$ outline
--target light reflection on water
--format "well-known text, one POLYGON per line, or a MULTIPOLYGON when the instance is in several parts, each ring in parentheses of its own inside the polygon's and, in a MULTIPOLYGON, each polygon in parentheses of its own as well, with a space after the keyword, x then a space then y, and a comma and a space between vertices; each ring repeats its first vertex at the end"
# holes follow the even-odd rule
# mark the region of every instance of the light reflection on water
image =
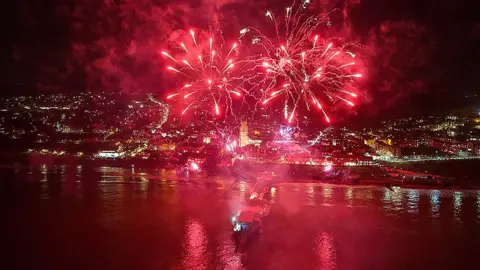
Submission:
POLYGON ((312 206, 315 205, 315 188, 313 184, 310 184, 306 190, 307 192, 307 204, 312 206))
MULTIPOLYGON (((115 167, 103 166, 98 168, 95 168, 94 171, 102 173, 102 174, 115 173, 121 174, 126 172, 126 169, 115 167)), ((133 173, 134 169, 132 166, 132 171, 133 173)))
POLYGON ((385 188, 384 191, 383 196, 383 200, 384 204, 385 204, 391 201, 391 191, 389 189, 385 188))
POLYGON ((440 191, 438 190, 431 190, 430 193, 431 212, 431 216, 434 218, 438 218, 440 214, 440 191))
POLYGON ((374 194, 372 189, 363 189, 365 193, 364 194, 364 198, 366 198, 368 200, 374 200, 374 194))
POLYGON ((403 209, 403 195, 404 191, 399 189, 394 189, 394 191, 392 195, 393 209, 395 211, 399 211, 403 209))
POLYGON ((334 239, 332 235, 327 232, 319 232, 316 236, 315 243, 316 241, 316 251, 318 258, 318 264, 317 269, 327 269, 325 270, 337 269, 336 255, 336 251, 334 243, 334 239))
MULTIPOLYGON (((461 214, 464 203, 465 192, 459 191, 446 191, 444 196, 440 190, 431 190, 423 192, 413 189, 401 189, 393 186, 393 191, 386 188, 369 188, 335 187, 328 185, 308 184, 296 185, 291 188, 284 189, 281 185, 270 190, 271 197, 275 198, 279 193, 296 193, 304 191, 307 205, 313 206, 321 202, 329 204, 339 200, 334 196, 335 190, 344 191, 343 200, 347 206, 351 206, 360 201, 375 201, 375 193, 380 193, 382 208, 388 212, 406 212, 410 214, 419 214, 419 201, 422 196, 428 196, 430 217, 437 218, 441 215, 441 202, 443 198, 453 198, 453 209, 452 214, 457 222, 461 222, 461 214)), ((178 179, 173 171, 162 169, 156 173, 161 177, 153 177, 147 172, 139 171, 125 178, 125 172, 131 172, 121 168, 101 167, 93 171, 100 173, 99 183, 112 184, 118 184, 130 182, 138 186, 142 198, 147 198, 149 182, 156 180, 167 185, 166 196, 173 202, 178 201, 177 186, 175 180, 178 179)), ((36 177, 41 182, 42 198, 49 199, 52 192, 52 188, 60 179, 61 185, 61 193, 65 196, 71 195, 74 191, 82 188, 85 173, 83 165, 76 165, 72 174, 66 165, 56 166, 49 166, 44 164, 36 168, 30 167, 27 172, 32 177, 36 177)), ((248 191, 247 183, 238 183, 238 194, 241 201, 245 201, 248 191)), ((475 192, 474 196, 477 219, 480 223, 480 192, 475 192)), ((223 190, 231 186, 220 179, 215 179, 216 189, 223 190)), ((15 172, 21 172, 15 167, 15 172)))
POLYGON ((480 191, 478 191, 477 194, 477 222, 480 223, 480 191))
POLYGON ((388 212, 396 212, 404 210, 403 207, 403 196, 405 191, 397 187, 393 187, 392 190, 385 188, 383 190, 383 198, 382 200, 383 204, 383 208, 388 212))
POLYGON ((454 194, 454 215, 457 222, 461 222, 460 216, 460 212, 461 210, 463 193, 459 191, 455 191, 454 194))
MULTIPOLYGON (((405 261, 410 262, 418 255, 420 247, 424 250, 433 250, 444 243, 449 247, 449 242, 456 244, 470 234, 469 228, 476 228, 480 222, 480 192, 424 190, 376 187, 366 188, 312 184, 294 184, 280 185, 269 190, 270 194, 276 201, 276 209, 270 221, 266 221, 260 238, 246 254, 234 253, 234 244, 231 238, 230 220, 234 205, 228 201, 244 201, 250 187, 245 183, 241 183, 235 188, 231 188, 233 181, 219 178, 212 181, 215 185, 206 186, 206 181, 179 181, 171 171, 163 170, 150 172, 137 170, 132 174, 131 170, 102 168, 95 170, 84 167, 57 167, 44 165, 21 175, 23 181, 26 175, 31 175, 34 181, 29 181, 29 186, 38 183, 38 197, 47 200, 61 200, 48 207, 64 207, 69 211, 59 211, 63 216, 55 220, 72 220, 73 231, 81 231, 83 219, 95 219, 87 230, 96 230, 96 226, 101 228, 99 235, 106 234, 104 241, 110 253, 117 238, 124 235, 128 241, 121 242, 126 250, 164 248, 162 241, 151 247, 132 243, 133 239, 150 238, 145 229, 162 234, 171 246, 167 247, 170 255, 178 251, 178 256, 164 257, 161 261, 169 265, 156 265, 155 269, 291 269, 291 261, 312 259, 311 268, 324 269, 358 269, 352 266, 362 265, 369 269, 409 269, 408 265, 402 265, 405 261), (368 254, 353 256, 351 245, 370 250, 368 254), (435 224, 440 230, 432 230, 432 220, 435 224), (422 236, 440 233, 430 239, 422 236), (178 235, 172 233, 180 227, 178 235), (397 253, 406 254, 400 258, 397 253), (412 229, 416 232, 412 239, 412 229), (376 253, 383 254, 379 258, 376 253), (379 261, 385 264, 379 266, 379 261)), ((58 242, 65 233, 49 236, 58 242)), ((451 254, 440 254, 438 260, 447 259, 451 254)), ((467 243, 468 250, 474 250, 477 246, 467 243)), ((37 221, 27 220, 30 226, 35 226, 37 221)), ((123 260, 121 253, 116 256, 117 260, 123 260)), ((310 269, 303 264, 298 269, 310 269)), ((42 212, 36 208, 32 205, 32 211, 42 212)), ((79 239, 69 239, 75 243, 79 239)))
POLYGON ((60 173, 61 179, 62 181, 66 179, 67 175, 66 174, 66 165, 64 164, 62 165, 60 165, 60 173))
POLYGON ((411 189, 407 191, 407 199, 408 203, 407 204, 408 210, 406 210, 410 213, 418 213, 418 208, 419 196, 418 191, 419 190, 411 189))
POLYGON ((196 219, 191 219, 187 221, 186 227, 184 247, 184 253, 183 264, 186 269, 207 269, 208 257, 208 239, 204 227, 200 221, 196 219))
POLYGON ((347 200, 349 207, 352 203, 353 193, 353 188, 349 187, 345 189, 345 199, 347 200))
MULTIPOLYGON (((46 182, 47 180, 47 178, 48 168, 46 164, 43 164, 42 166, 41 164, 40 171, 42 175, 42 179, 41 177, 40 182, 46 182)), ((31 171, 30 172, 31 174, 31 171)))
POLYGON ((325 198, 325 202, 328 203, 330 203, 333 195, 333 189, 327 186, 326 185, 323 189, 323 197, 325 198))
MULTIPOLYGON (((121 230, 123 226, 126 219, 126 214, 124 206, 124 201, 114 199, 120 197, 127 199, 128 197, 126 189, 130 187, 123 185, 119 185, 104 183, 98 184, 98 195, 101 197, 102 201, 101 207, 102 211, 100 222, 101 226, 106 229, 113 230, 121 230)), ((84 189, 94 189, 97 187, 90 184, 85 183, 83 184, 88 186, 84 189)), ((91 192, 89 192, 83 196, 90 196, 91 192)))
MULTIPOLYGON (((40 179, 42 191, 41 199, 48 199, 50 198, 49 194, 48 183, 48 167, 46 164, 42 164, 40 167, 40 171, 41 175, 40 179)), ((29 174, 32 175, 33 175, 33 173, 34 169, 30 167, 29 170, 29 174)))
POLYGON ((226 233, 218 236, 217 240, 219 244, 217 250, 218 255, 220 264, 216 269, 236 270, 240 270, 245 269, 242 264, 241 257, 242 259, 242 253, 235 253, 235 245, 232 240, 231 233, 226 233))
POLYGON ((148 188, 149 182, 146 177, 142 176, 141 176, 139 180, 139 184, 141 192, 141 194, 142 198, 146 199, 148 195, 148 188))

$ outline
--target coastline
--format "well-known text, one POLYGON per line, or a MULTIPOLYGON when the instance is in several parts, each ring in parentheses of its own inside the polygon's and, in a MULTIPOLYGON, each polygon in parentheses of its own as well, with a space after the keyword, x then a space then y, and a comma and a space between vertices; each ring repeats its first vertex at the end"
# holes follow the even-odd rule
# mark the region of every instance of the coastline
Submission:
MULTIPOLYGON (((206 173, 194 174, 187 176, 180 176, 176 174, 175 165, 149 160, 135 160, 138 162, 132 162, 132 160, 123 160, 122 162, 111 160, 80 160, 76 159, 65 162, 50 162, 46 163, 38 162, 29 162, 29 159, 24 159, 22 162, 0 162, 0 169, 6 169, 23 170, 49 167, 53 174, 60 168, 76 168, 80 166, 84 169, 88 168, 93 172, 100 172, 108 168, 112 170, 108 174, 112 176, 124 177, 126 182, 136 182, 141 181, 136 179, 141 179, 153 181, 182 181, 196 183, 208 183, 214 181, 219 181, 234 182, 236 178, 234 168, 229 167, 217 168, 217 172, 212 175, 206 175, 206 173)), ((322 173, 321 167, 288 165, 274 166, 255 166, 256 169, 269 170, 278 174, 272 182, 272 186, 295 184, 313 184, 323 186, 341 187, 362 188, 373 188, 384 187, 392 190, 398 188, 412 189, 451 190, 480 190, 480 183, 466 183, 456 179, 448 182, 440 182, 434 179, 412 180, 406 180, 396 177, 364 176, 358 177, 348 182, 341 181, 335 178, 327 180, 323 177, 314 174, 322 173), (291 168, 298 175, 291 175, 291 168)), ((363 174, 380 170, 378 166, 371 167, 347 168, 353 172, 362 171, 363 174)), ((60 173, 67 173, 64 171, 60 170, 60 173)))

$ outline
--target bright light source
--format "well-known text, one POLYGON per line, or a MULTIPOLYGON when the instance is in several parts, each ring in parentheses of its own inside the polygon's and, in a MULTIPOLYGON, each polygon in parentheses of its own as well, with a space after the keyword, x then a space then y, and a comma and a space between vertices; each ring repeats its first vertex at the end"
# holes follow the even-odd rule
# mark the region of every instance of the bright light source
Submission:
POLYGON ((332 169, 332 165, 326 165, 323 170, 325 172, 331 171, 332 169))
POLYGON ((192 169, 196 171, 200 170, 199 169, 199 167, 196 163, 192 163, 191 166, 192 169))

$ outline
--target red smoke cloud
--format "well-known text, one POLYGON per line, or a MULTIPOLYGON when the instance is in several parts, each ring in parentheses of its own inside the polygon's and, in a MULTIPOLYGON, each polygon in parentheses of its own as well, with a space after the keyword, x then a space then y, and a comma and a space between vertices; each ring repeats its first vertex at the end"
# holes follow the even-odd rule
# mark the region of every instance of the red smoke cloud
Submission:
MULTIPOLYGON (((199 0, 195 1, 179 0, 166 0, 159 4, 149 0, 95 1, 81 0, 72 5, 59 5, 55 10, 68 26, 68 49, 62 57, 63 65, 44 63, 37 77, 40 87, 47 90, 59 87, 61 80, 65 85, 93 91, 155 92, 163 94, 175 86, 174 82, 165 71, 167 63, 160 53, 163 50, 171 50, 178 41, 185 41, 185 32, 192 28, 196 30, 201 49, 208 45, 208 33, 199 30, 222 31, 230 37, 235 36, 240 29, 255 22, 264 22, 265 7, 283 10, 278 1, 264 0, 260 1, 248 0, 199 0)), ((349 0, 339 6, 337 1, 311 1, 310 10, 319 13, 339 9, 331 19, 331 27, 325 30, 325 36, 338 36, 363 43, 366 70, 361 73, 366 75, 362 92, 369 91, 369 98, 385 100, 382 106, 387 106, 412 93, 425 90, 429 83, 424 73, 433 72, 425 68, 434 44, 426 28, 412 20, 385 21, 371 25, 366 37, 356 32, 354 23, 350 17, 351 11, 363 4, 358 0, 349 0)), ((17 52, 14 59, 24 59, 23 53, 17 52)))
POLYGON ((370 29, 367 47, 373 55, 371 63, 369 87, 373 100, 382 100, 382 102, 376 102, 377 106, 371 108, 373 114, 389 107, 400 100, 408 97, 412 94, 427 91, 430 82, 427 78, 426 73, 434 75, 435 71, 429 69, 427 63, 431 56, 430 54, 434 46, 433 40, 429 35, 425 27, 419 25, 412 21, 385 21, 380 26, 370 29))
MULTIPOLYGON (((104 89, 108 91, 114 91, 118 90, 129 92, 144 91, 149 92, 164 91, 166 86, 163 60, 160 56, 159 52, 184 36, 184 31, 192 27, 196 28, 205 26, 218 25, 220 18, 217 11, 225 5, 240 1, 217 1, 207 0, 195 2, 189 1, 173 1, 159 5, 147 0, 128 0, 120 1, 116 4, 111 1, 97 2, 83 1, 76 5, 71 14, 71 56, 68 60, 70 66, 75 66, 82 69, 86 79, 86 89, 91 90, 104 89)), ((203 46, 206 39, 199 36, 203 46)), ((199 32, 198 35, 206 35, 199 32)))

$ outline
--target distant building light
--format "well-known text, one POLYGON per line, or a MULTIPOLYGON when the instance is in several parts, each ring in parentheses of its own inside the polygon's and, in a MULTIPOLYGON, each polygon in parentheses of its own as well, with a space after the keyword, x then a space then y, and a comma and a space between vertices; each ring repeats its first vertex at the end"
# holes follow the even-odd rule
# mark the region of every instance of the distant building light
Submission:
POLYGON ((103 158, 117 158, 121 156, 121 154, 114 151, 102 151, 98 153, 97 156, 103 158))

